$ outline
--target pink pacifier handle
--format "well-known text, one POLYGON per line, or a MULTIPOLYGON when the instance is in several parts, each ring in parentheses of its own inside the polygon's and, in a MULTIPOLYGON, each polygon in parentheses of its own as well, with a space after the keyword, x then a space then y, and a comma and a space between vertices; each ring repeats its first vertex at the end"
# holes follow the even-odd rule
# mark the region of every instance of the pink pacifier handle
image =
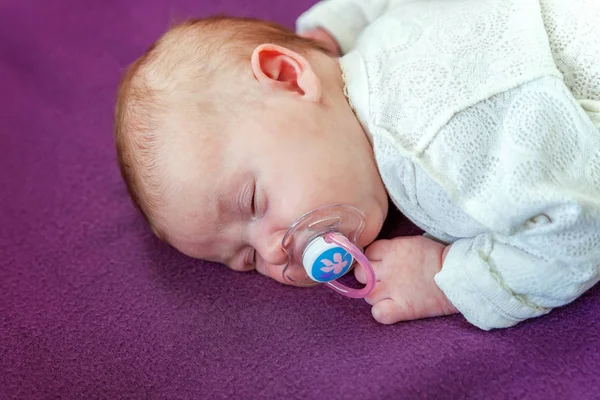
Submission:
POLYGON ((326 283, 329 287, 343 295, 352 298, 363 298, 369 295, 375 287, 375 274, 370 262, 362 252, 344 236, 335 234, 334 232, 330 232, 324 235, 325 242, 333 243, 343 248, 350 253, 359 264, 364 268, 366 275, 366 285, 360 289, 356 289, 350 288, 336 281, 328 282, 326 283))

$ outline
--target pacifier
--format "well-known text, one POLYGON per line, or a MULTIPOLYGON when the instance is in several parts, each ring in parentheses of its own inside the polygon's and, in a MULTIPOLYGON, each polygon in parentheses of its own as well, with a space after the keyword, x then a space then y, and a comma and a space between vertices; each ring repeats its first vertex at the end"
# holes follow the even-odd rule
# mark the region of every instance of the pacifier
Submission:
POLYGON ((357 209, 347 205, 328 205, 316 209, 299 218, 287 231, 282 241, 282 247, 288 256, 288 261, 282 273, 285 280, 297 286, 309 286, 324 283, 332 289, 343 295, 353 298, 363 298, 369 295, 375 284, 375 276, 372 266, 364 254, 356 245, 359 238, 365 226, 365 216, 357 209), (354 263, 358 263, 366 270, 367 282, 363 288, 359 289, 350 288, 336 281, 352 269, 354 263))

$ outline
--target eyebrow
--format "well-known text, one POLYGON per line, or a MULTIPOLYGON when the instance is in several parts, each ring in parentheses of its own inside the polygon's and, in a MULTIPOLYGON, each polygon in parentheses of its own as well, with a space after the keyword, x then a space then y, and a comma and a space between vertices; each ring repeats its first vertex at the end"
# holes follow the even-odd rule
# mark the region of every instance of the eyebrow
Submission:
POLYGON ((241 192, 239 189, 240 185, 236 185, 237 188, 233 196, 225 196, 219 195, 217 201, 217 219, 220 225, 222 225, 233 220, 233 216, 239 216, 243 215, 243 200, 247 187, 242 187, 241 192), (235 204, 236 201, 238 203, 236 208, 235 204))
POLYGON ((219 226, 219 231, 225 221, 224 218, 225 215, 231 215, 230 211, 232 208, 232 203, 231 198, 227 197, 219 196, 217 202, 217 219, 219 226))
MULTIPOLYGON (((226 189, 230 189, 231 187, 235 187, 234 194, 229 196, 217 195, 217 218, 218 224, 217 231, 219 234, 227 224, 233 221, 238 217, 241 218, 244 214, 244 201, 246 197, 246 193, 252 189, 253 181, 246 179, 242 180, 235 180, 239 183, 234 185, 230 184, 226 189), (241 184, 238 182, 244 182, 241 184)), ((233 268, 244 268, 246 265, 241 254, 245 248, 241 245, 239 249, 234 249, 223 257, 223 263, 233 268)), ((226 190, 225 193, 231 192, 226 190)))

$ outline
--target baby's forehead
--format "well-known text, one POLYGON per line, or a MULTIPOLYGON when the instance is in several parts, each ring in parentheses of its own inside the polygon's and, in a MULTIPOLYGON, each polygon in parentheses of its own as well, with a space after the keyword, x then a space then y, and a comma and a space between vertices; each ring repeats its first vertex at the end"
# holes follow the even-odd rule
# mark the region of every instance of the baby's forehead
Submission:
POLYGON ((184 209, 188 212, 192 212, 199 207, 210 208, 224 195, 234 189, 244 171, 239 171, 245 167, 237 162, 237 157, 228 150, 226 141, 201 133, 201 128, 195 131, 184 129, 168 138, 161 146, 159 158, 163 160, 165 186, 169 202, 179 209, 184 209))

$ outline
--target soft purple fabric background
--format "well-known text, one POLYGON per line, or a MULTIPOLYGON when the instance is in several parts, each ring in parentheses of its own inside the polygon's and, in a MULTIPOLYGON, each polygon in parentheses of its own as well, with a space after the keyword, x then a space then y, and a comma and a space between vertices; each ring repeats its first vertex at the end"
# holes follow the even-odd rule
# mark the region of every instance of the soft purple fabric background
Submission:
MULTIPOLYGON (((112 112, 116 85, 121 71, 175 20, 221 12, 266 18, 290 25, 314 0, 222 0, 128 0, 82 1, 2 0, 0 10, 0 399, 234 399, 287 398, 394 399, 439 398, 591 399, 600 397, 600 292, 595 289, 570 306, 513 329, 484 333, 470 326, 459 316, 386 326, 373 323, 367 303, 346 299, 325 288, 302 290, 282 286, 254 274, 237 274, 218 266, 186 258, 152 238, 128 200, 115 163, 112 134, 112 112)), ((397 218, 398 229, 405 233, 415 230, 397 218)))

